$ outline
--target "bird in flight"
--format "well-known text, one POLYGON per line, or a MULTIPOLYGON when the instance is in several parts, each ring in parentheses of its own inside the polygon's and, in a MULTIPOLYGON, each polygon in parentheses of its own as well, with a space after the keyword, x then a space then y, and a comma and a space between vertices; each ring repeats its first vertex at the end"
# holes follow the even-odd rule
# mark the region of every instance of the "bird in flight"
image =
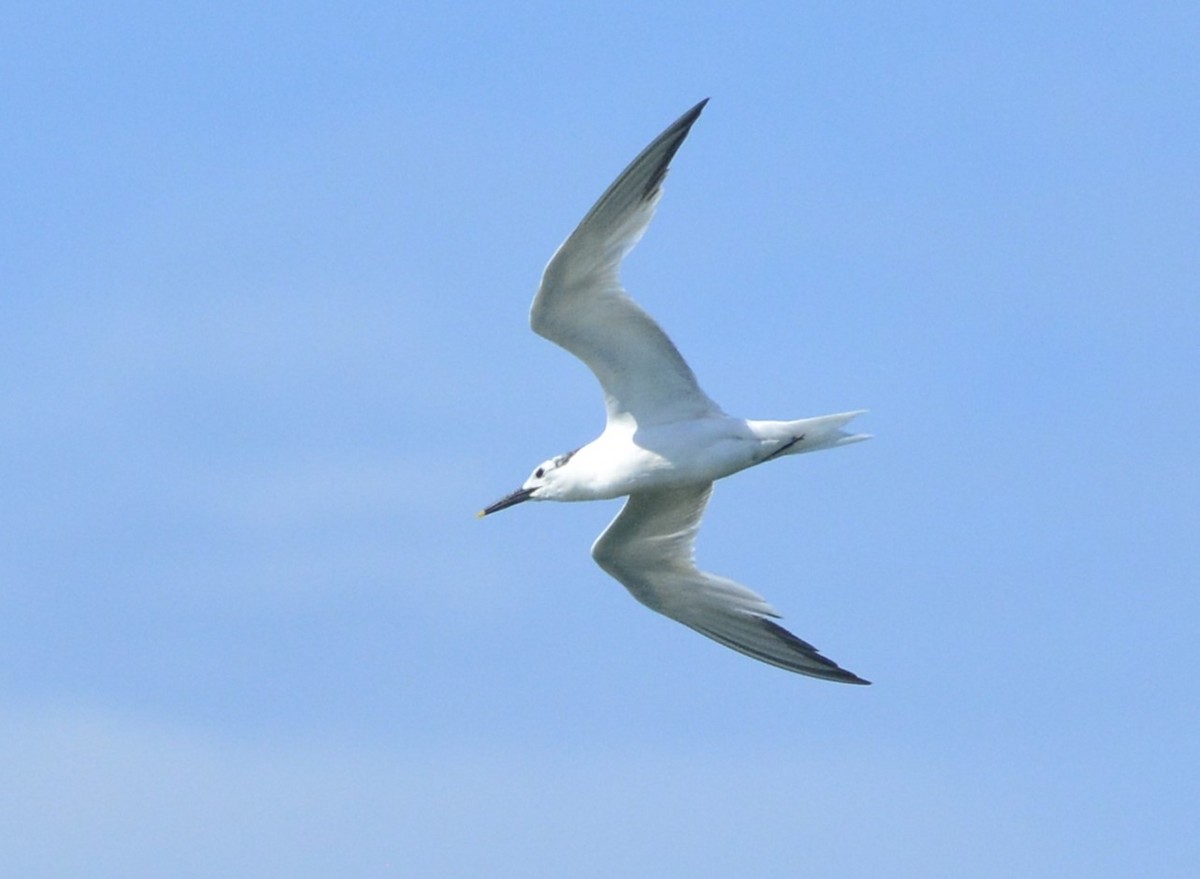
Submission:
POLYGON ((656 210, 669 164, 707 103, 707 98, 687 111, 643 150, 609 187, 548 262, 531 308, 531 329, 581 359, 593 371, 603 390, 607 417, 601 436, 584 446, 540 463, 520 488, 480 512, 480 518, 528 500, 579 501, 627 497, 624 507, 591 547, 594 560, 642 603, 732 649, 787 670, 836 682, 868 684, 777 623, 779 614, 762 596, 734 581, 700 570, 694 562, 695 539, 715 480, 784 456, 850 444, 869 437, 842 429, 863 410, 790 421, 751 420, 728 416, 700 387, 691 368, 659 325, 623 289, 619 275, 620 263, 645 232, 656 210))

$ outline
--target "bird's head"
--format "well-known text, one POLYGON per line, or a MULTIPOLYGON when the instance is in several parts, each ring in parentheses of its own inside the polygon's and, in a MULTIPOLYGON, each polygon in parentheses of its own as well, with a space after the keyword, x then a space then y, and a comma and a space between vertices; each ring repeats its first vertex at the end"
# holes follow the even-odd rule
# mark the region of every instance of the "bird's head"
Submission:
POLYGON ((576 452, 571 451, 547 460, 538 465, 520 488, 479 512, 479 518, 528 500, 553 500, 562 499, 569 489, 569 479, 563 470, 576 452))

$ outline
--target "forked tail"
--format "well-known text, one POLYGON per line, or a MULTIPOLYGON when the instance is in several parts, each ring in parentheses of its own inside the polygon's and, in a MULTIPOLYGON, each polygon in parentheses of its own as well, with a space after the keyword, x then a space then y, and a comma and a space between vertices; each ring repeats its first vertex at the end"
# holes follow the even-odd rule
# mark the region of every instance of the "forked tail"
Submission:
POLYGON ((764 460, 784 455, 796 454, 841 446, 869 439, 869 434, 851 433, 843 429, 851 420, 867 410, 858 410, 850 412, 827 415, 791 421, 749 421, 750 428, 762 439, 766 453, 764 460))

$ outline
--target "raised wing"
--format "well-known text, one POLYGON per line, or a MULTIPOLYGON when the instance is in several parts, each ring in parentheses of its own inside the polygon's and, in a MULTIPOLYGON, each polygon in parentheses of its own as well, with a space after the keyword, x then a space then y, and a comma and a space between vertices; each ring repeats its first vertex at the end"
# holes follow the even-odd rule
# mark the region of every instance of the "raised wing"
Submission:
POLYGON ((735 650, 790 671, 834 681, 858 684, 869 683, 821 655, 817 649, 772 620, 780 616, 762 597, 738 583, 699 570, 694 563, 695 536, 712 488, 710 484, 630 494, 625 506, 592 547, 592 555, 600 567, 623 584, 640 602, 735 650))
POLYGON ((661 328, 622 288, 619 276, 620 262, 647 229, 662 193, 662 184, 670 162, 708 100, 704 100, 688 111, 653 141, 617 178, 549 261, 531 309, 531 325, 534 331, 569 351, 588 365, 603 387, 609 421, 630 417, 643 426, 699 417, 720 410, 700 388, 690 367, 661 328))

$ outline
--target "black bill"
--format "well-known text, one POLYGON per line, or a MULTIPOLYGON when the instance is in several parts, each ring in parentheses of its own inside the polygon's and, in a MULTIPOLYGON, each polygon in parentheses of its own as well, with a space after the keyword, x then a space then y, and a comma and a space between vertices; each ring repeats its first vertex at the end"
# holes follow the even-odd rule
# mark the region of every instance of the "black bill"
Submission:
POLYGON ((482 510, 478 513, 478 517, 482 517, 498 511, 515 505, 529 499, 535 489, 521 488, 482 510))

